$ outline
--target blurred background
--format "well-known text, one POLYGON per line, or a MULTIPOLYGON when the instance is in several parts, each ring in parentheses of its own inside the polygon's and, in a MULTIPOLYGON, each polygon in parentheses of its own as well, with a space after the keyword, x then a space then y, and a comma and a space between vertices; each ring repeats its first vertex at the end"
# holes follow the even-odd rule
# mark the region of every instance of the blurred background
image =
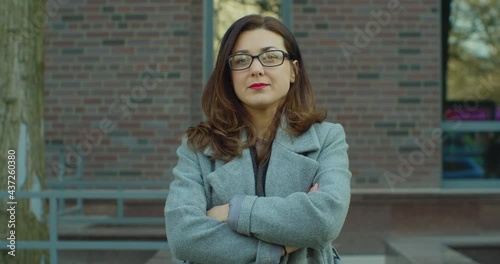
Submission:
POLYGON ((0 231, 1 240, 0 263, 176 263, 170 255, 163 220, 163 208, 177 159, 175 153, 182 132, 202 119, 200 99, 202 90, 211 72, 220 40, 230 24, 243 15, 256 13, 277 17, 291 29, 301 48, 320 106, 328 110, 327 121, 341 123, 346 130, 352 176, 352 195, 350 208, 343 230, 334 244, 346 264, 376 263, 498 263, 500 253, 500 2, 495 0, 204 0, 60 0, 28 1, 0 0, 0 171, 9 171, 1 180, 0 231))

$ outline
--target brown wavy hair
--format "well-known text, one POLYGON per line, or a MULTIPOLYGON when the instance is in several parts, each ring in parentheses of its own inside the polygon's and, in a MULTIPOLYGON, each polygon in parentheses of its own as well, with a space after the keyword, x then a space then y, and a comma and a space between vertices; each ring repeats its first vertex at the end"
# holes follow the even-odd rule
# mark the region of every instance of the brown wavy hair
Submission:
POLYGON ((259 163, 269 159, 272 142, 280 125, 286 131, 297 137, 309 129, 314 123, 322 122, 326 116, 326 111, 317 111, 315 99, 311 84, 305 69, 301 54, 297 43, 292 34, 281 21, 272 17, 265 17, 258 15, 249 15, 239 19, 231 25, 223 37, 214 69, 206 85, 202 95, 202 109, 207 119, 198 125, 187 129, 186 134, 190 147, 198 151, 204 151, 208 146, 212 151, 212 159, 221 159, 227 162, 236 157, 241 157, 242 149, 254 145, 257 139, 256 131, 252 123, 251 117, 235 93, 231 79, 231 74, 227 61, 238 37, 243 32, 258 29, 263 29, 271 31, 283 37, 286 51, 290 56, 290 62, 297 59, 299 67, 291 66, 296 72, 295 82, 290 84, 290 88, 284 100, 279 106, 270 128, 266 134, 265 154, 259 158, 259 163), (240 134, 242 130, 246 132, 247 138, 245 142, 240 142, 240 134))

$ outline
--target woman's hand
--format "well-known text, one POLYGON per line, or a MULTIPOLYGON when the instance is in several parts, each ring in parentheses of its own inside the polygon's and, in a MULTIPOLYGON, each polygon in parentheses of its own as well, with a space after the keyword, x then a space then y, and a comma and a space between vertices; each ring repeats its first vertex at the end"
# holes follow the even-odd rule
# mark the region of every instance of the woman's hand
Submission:
POLYGON ((229 211, 229 203, 218 206, 216 206, 207 211, 207 216, 211 217, 221 222, 226 222, 227 220, 228 215, 229 211))
MULTIPOLYGON (((286 253, 289 254, 299 249, 300 248, 289 247, 285 247, 284 251, 283 249, 282 252, 282 256, 286 255, 285 254, 285 250, 286 248, 286 253)), ((308 194, 309 194, 318 190, 319 188, 319 184, 317 183, 313 185, 308 192, 308 194)))
POLYGON ((310 189, 308 193, 309 194, 318 190, 319 188, 319 184, 317 183, 313 185, 310 189))
MULTIPOLYGON (((286 253, 289 254, 299 249, 300 248, 289 247, 285 247, 286 249, 286 253)), ((283 249, 282 252, 281 256, 284 256, 285 255, 285 251, 283 249)))

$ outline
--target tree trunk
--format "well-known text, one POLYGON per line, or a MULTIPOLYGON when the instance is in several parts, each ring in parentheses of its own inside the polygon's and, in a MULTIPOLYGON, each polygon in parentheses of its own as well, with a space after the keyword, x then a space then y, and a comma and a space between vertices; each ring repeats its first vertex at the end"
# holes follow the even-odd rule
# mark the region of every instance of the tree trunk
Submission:
POLYGON ((44 75, 44 30, 47 14, 44 0, 29 1, 3 0, 0 9, 0 169, 0 193, 10 193, 8 198, 1 198, 0 207, 0 234, 2 243, 7 238, 8 247, 0 249, 0 263, 41 263, 45 258, 45 264, 50 262, 47 250, 18 250, 17 241, 38 240, 48 240, 47 214, 47 202, 37 198, 29 199, 18 199, 14 195, 21 191, 37 191, 43 188, 44 178, 44 146, 43 123, 44 75))

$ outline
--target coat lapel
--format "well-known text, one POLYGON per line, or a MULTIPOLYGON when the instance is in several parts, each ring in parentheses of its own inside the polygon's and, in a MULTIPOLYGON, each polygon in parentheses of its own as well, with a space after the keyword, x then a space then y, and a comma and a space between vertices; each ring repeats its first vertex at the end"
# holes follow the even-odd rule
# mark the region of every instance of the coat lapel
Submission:
POLYGON ((216 169, 207 176, 207 180, 213 188, 213 190, 222 203, 228 203, 234 194, 244 194, 251 195, 255 194, 255 185, 254 174, 251 156, 249 149, 244 149, 241 158, 236 158, 225 164, 220 164, 223 162, 217 162, 216 169))
POLYGON ((272 150, 270 161, 266 177, 266 196, 275 196, 284 197, 292 193, 300 191, 307 192, 311 186, 319 166, 318 162, 314 159, 309 157, 308 154, 319 151, 320 144, 313 126, 310 129, 298 137, 295 137, 280 129, 277 134, 272 150))
POLYGON ((290 134, 282 129, 278 129, 277 134, 275 139, 275 143, 279 143, 282 146, 287 149, 291 152, 298 153, 304 153, 316 151, 320 150, 320 144, 314 126, 313 126, 301 135, 297 137, 290 134))
MULTIPOLYGON (((272 147, 272 151, 266 176, 266 196, 277 196, 284 197, 292 193, 299 191, 307 192, 312 185, 313 180, 319 165, 315 159, 308 157, 309 153, 319 151, 320 145, 317 135, 313 126, 310 129, 298 137, 291 135, 280 128, 277 132, 275 140, 272 147)), ((255 195, 255 185, 254 174, 251 156, 249 148, 243 150, 241 158, 236 158, 225 164, 217 160, 215 171, 208 174, 207 179, 216 194, 222 203, 226 203, 231 199, 234 194, 238 194, 255 195)), ((211 151, 208 147, 204 153, 207 156, 211 156, 211 151)))

